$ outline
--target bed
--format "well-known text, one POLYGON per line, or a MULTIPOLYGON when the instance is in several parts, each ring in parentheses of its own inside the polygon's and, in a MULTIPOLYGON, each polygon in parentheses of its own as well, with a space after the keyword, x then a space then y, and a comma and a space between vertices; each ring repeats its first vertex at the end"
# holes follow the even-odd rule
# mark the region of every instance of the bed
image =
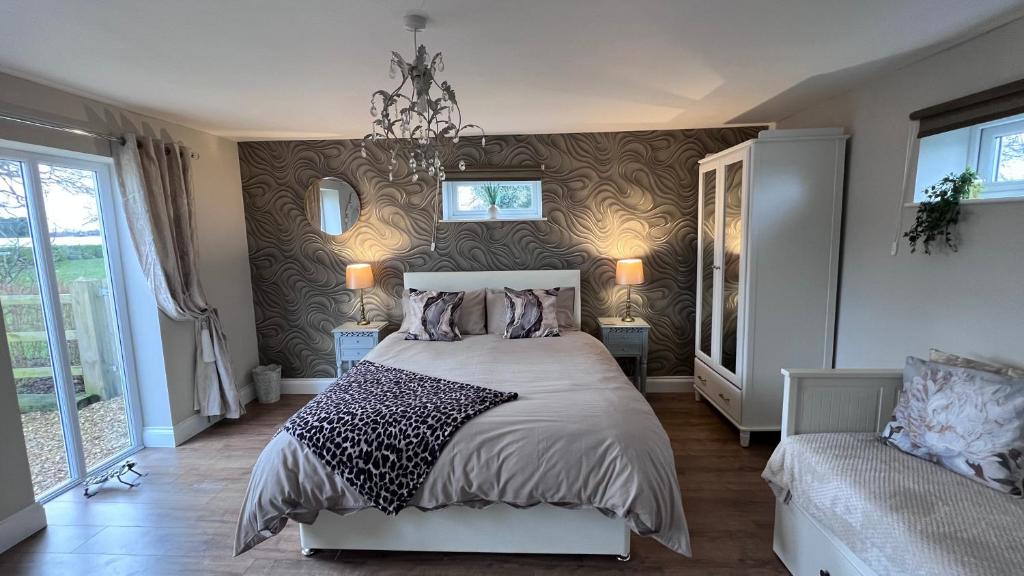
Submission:
MULTIPOLYGON (((375 509, 291 436, 279 433, 264 450, 255 466, 239 520, 235 549, 237 555, 281 530, 289 519, 299 522, 303 554, 322 549, 345 549, 609 555, 629 559, 630 531, 651 537, 680 554, 690 555, 690 546, 671 446, 662 426, 641 394, 634 388, 600 342, 584 332, 569 331, 556 338, 505 340, 496 335, 465 336, 462 342, 406 341, 402 332, 388 336, 365 359, 370 362, 501 391, 517 391, 519 399, 492 409, 467 422, 451 439, 407 509, 390 517, 375 509)), ((507 286, 514 288, 576 286, 575 318, 580 314, 579 271, 527 271, 523 272, 476 272, 406 273, 406 285, 422 289, 461 290, 507 286)))
POLYGON ((1024 560, 1024 501, 998 492, 923 459, 911 456, 878 441, 878 436, 893 412, 903 375, 901 370, 786 370, 782 440, 762 474, 777 496, 773 548, 792 574, 828 574, 832 576, 872 576, 884 574, 943 574, 976 575, 1020 573, 1024 560))

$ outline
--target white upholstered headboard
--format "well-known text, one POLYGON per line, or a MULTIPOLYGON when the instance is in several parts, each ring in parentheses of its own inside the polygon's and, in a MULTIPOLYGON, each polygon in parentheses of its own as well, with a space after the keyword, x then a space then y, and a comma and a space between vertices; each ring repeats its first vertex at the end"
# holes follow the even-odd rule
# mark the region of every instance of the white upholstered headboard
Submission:
POLYGON ((404 272, 404 287, 428 290, 461 291, 488 288, 500 289, 506 287, 517 289, 566 287, 571 286, 575 288, 575 298, 574 307, 576 328, 579 328, 581 316, 580 270, 526 270, 524 271, 422 272, 404 272))

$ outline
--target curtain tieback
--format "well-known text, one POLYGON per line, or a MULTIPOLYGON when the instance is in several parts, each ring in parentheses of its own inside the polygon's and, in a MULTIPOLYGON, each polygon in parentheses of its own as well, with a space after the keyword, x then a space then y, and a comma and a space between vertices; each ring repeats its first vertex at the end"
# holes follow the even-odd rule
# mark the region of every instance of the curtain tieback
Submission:
POLYGON ((200 319, 200 338, 202 350, 202 358, 204 363, 214 363, 216 360, 215 350, 211 333, 211 322, 217 312, 210 308, 200 319))

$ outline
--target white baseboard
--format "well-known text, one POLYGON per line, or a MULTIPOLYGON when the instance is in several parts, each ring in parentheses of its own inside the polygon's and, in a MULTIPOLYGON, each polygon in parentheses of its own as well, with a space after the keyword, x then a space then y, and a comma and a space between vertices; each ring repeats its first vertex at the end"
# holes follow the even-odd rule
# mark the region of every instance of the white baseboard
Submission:
POLYGON ((240 401, 242 405, 246 405, 255 400, 256 396, 254 384, 251 382, 239 389, 240 401))
MULTIPOLYGON (((647 393, 684 393, 693 391, 693 376, 657 376, 647 378, 647 393)), ((281 394, 317 394, 321 392, 334 382, 335 378, 282 378, 281 383, 281 394)))
POLYGON ((647 378, 647 393, 685 393, 693 391, 693 376, 654 376, 647 378))
POLYGON ((174 428, 169 426, 163 427, 151 426, 143 427, 143 445, 148 448, 172 448, 176 446, 174 439, 174 428))
POLYGON ((334 378, 283 378, 281 381, 281 394, 301 394, 305 395, 312 394, 317 394, 325 390, 328 386, 337 380, 334 378))
MULTIPOLYGON (((208 418, 197 413, 173 426, 155 427, 143 427, 143 446, 154 448, 172 448, 180 445, 222 419, 221 415, 208 418)), ((250 383, 239 389, 240 402, 245 405, 255 400, 254 384, 250 383)))
POLYGON ((39 504, 35 502, 8 517, 0 521, 0 555, 4 552, 38 531, 46 527, 47 523, 45 509, 39 504))

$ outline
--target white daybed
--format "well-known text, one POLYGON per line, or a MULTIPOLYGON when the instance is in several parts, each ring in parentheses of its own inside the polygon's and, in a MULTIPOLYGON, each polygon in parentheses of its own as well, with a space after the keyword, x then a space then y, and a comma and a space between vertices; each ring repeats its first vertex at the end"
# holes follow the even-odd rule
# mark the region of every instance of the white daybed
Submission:
POLYGON ((822 576, 893 574, 1019 574, 1024 566, 1024 502, 879 442, 877 436, 891 417, 902 381, 902 370, 783 370, 785 381, 782 439, 763 474, 777 495, 773 549, 792 574, 822 576))

